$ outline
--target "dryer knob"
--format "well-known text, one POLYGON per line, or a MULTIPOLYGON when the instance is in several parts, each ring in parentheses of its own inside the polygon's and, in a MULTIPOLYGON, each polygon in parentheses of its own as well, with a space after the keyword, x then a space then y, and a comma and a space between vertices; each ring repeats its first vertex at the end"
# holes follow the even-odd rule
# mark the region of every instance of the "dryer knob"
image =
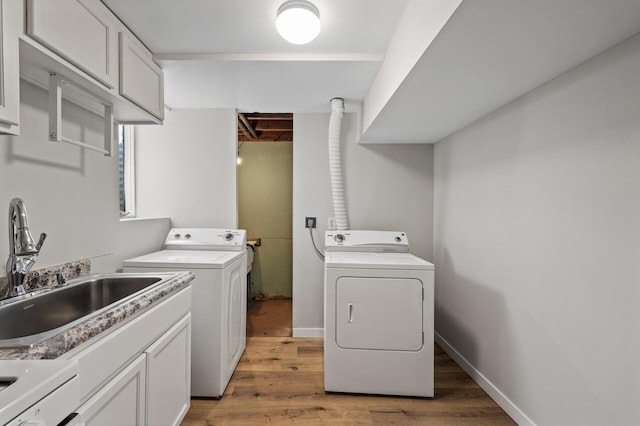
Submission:
POLYGON ((185 234, 185 239, 190 239, 191 237, 191 235, 189 234, 185 234))
POLYGON ((178 239, 182 236, 181 235, 177 233, 177 234, 174 235, 174 238, 178 239))
POLYGON ((227 241, 231 241, 234 237, 232 233, 226 233, 224 237, 225 240, 227 241))
POLYGON ((400 243, 402 241, 401 237, 396 236, 395 239, 396 242, 400 243))
POLYGON ((342 234, 337 234, 334 236, 334 240, 339 243, 344 242, 345 238, 346 237, 342 234))

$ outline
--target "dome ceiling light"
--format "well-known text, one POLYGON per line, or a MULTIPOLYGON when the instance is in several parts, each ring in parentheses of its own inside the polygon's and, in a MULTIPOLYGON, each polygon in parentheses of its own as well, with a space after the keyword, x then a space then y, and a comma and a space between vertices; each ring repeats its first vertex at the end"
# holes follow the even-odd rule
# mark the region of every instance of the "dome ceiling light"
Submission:
POLYGON ((276 27, 280 35, 290 43, 299 45, 308 43, 317 37, 321 28, 318 8, 310 2, 305 0, 289 0, 282 4, 278 9, 276 21, 276 27))

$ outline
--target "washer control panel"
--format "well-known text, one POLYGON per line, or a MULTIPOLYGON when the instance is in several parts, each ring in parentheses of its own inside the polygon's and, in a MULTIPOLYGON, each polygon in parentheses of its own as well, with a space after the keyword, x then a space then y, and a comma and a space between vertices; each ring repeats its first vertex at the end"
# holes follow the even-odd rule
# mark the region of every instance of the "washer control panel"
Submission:
POLYGON ((236 251, 244 250, 246 245, 246 230, 240 230, 219 229, 211 228, 175 228, 170 230, 165 240, 164 249, 171 249, 194 250, 213 250, 236 251))
POLYGON ((353 230, 332 230, 325 233, 325 251, 332 251, 379 252, 395 252, 400 253, 405 252, 409 252, 409 247, 407 235, 403 232, 383 231, 353 230))

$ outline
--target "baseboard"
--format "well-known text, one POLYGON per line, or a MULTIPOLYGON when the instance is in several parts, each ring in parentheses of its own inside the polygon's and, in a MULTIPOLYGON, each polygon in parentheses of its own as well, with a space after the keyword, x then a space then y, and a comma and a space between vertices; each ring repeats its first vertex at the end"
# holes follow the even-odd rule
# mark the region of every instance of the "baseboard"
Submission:
POLYGON ((324 337, 324 328, 293 328, 292 333, 293 338, 311 338, 324 337))
POLYGON ((452 346, 441 336, 436 331, 435 336, 436 343, 470 376, 519 426, 535 426, 535 423, 523 412, 505 395, 490 381, 479 371, 471 364, 452 346))

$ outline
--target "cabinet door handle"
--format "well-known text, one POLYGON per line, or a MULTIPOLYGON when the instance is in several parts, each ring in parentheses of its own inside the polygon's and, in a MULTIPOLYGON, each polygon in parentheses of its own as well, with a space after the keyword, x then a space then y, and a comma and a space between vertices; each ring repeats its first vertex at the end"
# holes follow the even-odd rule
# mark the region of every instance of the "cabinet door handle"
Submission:
POLYGON ((349 303, 347 304, 348 314, 348 323, 353 323, 353 303, 349 303))

